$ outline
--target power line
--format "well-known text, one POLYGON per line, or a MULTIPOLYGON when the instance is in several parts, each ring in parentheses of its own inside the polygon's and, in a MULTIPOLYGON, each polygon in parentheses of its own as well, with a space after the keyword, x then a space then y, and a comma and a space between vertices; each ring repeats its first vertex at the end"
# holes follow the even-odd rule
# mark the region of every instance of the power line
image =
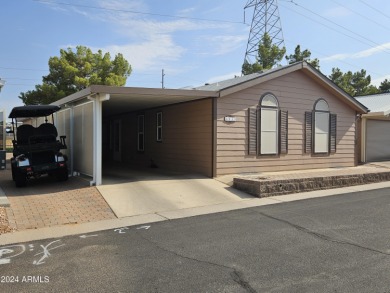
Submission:
POLYGON ((46 72, 49 70, 45 69, 47 70, 39 69, 23 68, 6 67, 1 67, 0 65, 0 69, 7 70, 14 70, 29 71, 46 71, 46 72))
POLYGON ((362 39, 359 39, 334 28, 308 16, 304 14, 290 8, 286 6, 282 5, 281 6, 312 21, 317 23, 327 28, 345 36, 346 36, 359 42, 365 44, 371 48, 373 48, 373 45, 368 43, 369 42, 374 43, 377 47, 382 48, 381 50, 385 53, 386 53, 390 54, 390 51, 383 47, 383 45, 374 42, 346 28, 334 22, 327 19, 316 13, 311 11, 308 9, 303 7, 292 0, 288 1, 288 2, 300 7, 310 12, 311 13, 316 15, 352 33, 358 36, 362 39), (361 40, 364 39, 365 41, 361 40))
POLYGON ((354 10, 353 10, 346 6, 334 0, 330 0, 340 6, 345 8, 350 11, 371 22, 376 24, 382 28, 387 29, 385 30, 390 30, 390 28, 389 28, 378 22, 354 10))
MULTIPOLYGON (((290 4, 291 3, 319 17, 351 33, 377 46, 384 49, 381 50, 390 54, 390 51, 385 48, 380 44, 373 41, 360 34, 356 33, 349 29, 335 22, 330 20, 315 12, 297 3, 292 0, 290 0, 290 4)), ((369 46, 372 47, 372 45, 369 46)))
MULTIPOLYGON (((350 63, 343 60, 337 60, 337 62, 345 64, 358 69, 363 69, 355 64, 350 63)), ((317 53, 315 54, 322 56, 323 58, 332 57, 322 52, 320 52, 316 50, 310 50, 311 53, 317 53)), ((385 73, 381 73, 375 72, 371 70, 368 71, 371 71, 369 72, 378 76, 382 76, 386 75, 385 73)), ((285 39, 285 40, 285 41, 292 44, 297 44, 292 41, 293 40, 285 39)), ((320 62, 321 62, 321 58, 318 58, 320 62)))
POLYGON ((365 2, 366 1, 359 0, 359 1, 375 11, 390 19, 390 17, 381 11, 365 2))
POLYGON ((155 16, 172 18, 185 19, 203 21, 212 22, 227 23, 238 24, 247 25, 243 22, 233 21, 217 19, 206 19, 202 18, 190 17, 181 16, 165 14, 153 13, 144 12, 132 10, 125 10, 121 9, 107 8, 95 6, 68 3, 52 1, 44 0, 32 0, 36 2, 54 4, 67 6, 74 7, 78 7, 91 9, 95 9, 109 11, 128 13, 155 16))

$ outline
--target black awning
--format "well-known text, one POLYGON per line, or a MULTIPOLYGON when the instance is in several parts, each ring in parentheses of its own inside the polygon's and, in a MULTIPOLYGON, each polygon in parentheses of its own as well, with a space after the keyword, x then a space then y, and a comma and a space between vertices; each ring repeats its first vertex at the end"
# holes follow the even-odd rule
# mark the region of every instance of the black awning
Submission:
POLYGON ((44 117, 50 115, 55 112, 59 111, 61 109, 59 106, 53 105, 26 105, 28 106, 24 106, 14 107, 9 115, 9 118, 20 118, 39 117, 44 117))

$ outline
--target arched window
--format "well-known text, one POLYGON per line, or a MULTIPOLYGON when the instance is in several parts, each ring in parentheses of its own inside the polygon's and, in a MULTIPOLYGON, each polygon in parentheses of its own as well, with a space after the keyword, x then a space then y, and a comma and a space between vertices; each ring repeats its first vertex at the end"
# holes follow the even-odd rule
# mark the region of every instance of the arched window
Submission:
POLYGON ((314 153, 329 153, 329 129, 330 125, 329 120, 330 115, 329 111, 329 107, 327 103, 324 99, 320 99, 315 103, 314 108, 314 153))
POLYGON ((305 126, 304 146, 304 150, 306 153, 319 154, 327 154, 336 152, 337 138, 336 140, 337 132, 337 114, 330 113, 329 106, 325 100, 321 98, 315 102, 313 109, 309 112, 305 112, 305 118, 304 122, 305 126))
POLYGON ((248 155, 272 155, 287 154, 288 150, 288 112, 280 109, 278 100, 272 93, 265 93, 260 99, 259 103, 256 108, 250 107, 248 110, 248 155))
POLYGON ((265 94, 260 100, 260 154, 265 154, 270 155, 279 153, 279 104, 277 99, 274 95, 270 94, 265 94))

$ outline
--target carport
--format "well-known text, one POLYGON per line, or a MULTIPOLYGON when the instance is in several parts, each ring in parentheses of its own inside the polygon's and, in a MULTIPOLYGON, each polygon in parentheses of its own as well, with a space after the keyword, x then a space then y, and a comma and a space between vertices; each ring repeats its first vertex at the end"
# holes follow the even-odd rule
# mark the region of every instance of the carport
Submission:
POLYGON ((213 119, 214 105, 218 92, 195 90, 118 87, 94 85, 54 103, 62 108, 55 117, 58 132, 67 136, 69 164, 69 168, 73 174, 82 174, 92 177, 91 185, 102 185, 102 164, 109 165, 111 161, 137 168, 152 166, 192 173, 198 173, 211 177, 213 176, 213 159, 214 147, 213 140, 215 123, 213 119))
POLYGON ((356 97, 357 100, 368 108, 370 112, 362 115, 361 119, 360 148, 361 149, 360 158, 361 162, 369 162, 390 161, 390 136, 388 135, 390 128, 390 93, 381 93, 383 94, 378 94, 356 97))

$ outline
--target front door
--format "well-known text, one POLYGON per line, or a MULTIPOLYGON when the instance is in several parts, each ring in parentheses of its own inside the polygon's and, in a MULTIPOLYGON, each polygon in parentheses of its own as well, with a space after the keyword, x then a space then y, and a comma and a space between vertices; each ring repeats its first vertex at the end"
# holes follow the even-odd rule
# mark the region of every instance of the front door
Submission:
POLYGON ((121 121, 119 120, 115 120, 113 123, 113 130, 112 134, 113 144, 113 159, 116 161, 121 161, 121 121))

